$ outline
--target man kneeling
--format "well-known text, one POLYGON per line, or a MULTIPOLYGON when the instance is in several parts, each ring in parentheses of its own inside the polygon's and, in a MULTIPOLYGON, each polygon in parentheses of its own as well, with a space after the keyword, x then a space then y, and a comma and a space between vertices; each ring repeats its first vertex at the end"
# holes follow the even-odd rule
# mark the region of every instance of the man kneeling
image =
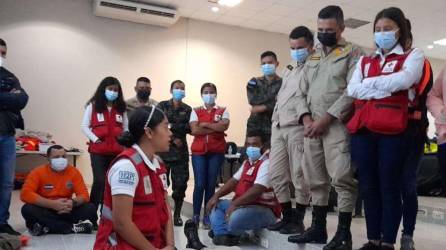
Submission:
POLYGON ((252 131, 247 135, 246 142, 246 151, 248 158, 234 176, 229 180, 225 184, 209 201, 206 208, 208 212, 212 211, 210 217, 212 230, 209 234, 213 239, 213 244, 218 245, 233 246, 238 244, 240 236, 244 231, 264 228, 275 223, 281 212, 280 206, 271 187, 268 175, 269 160, 267 151, 262 154, 264 142, 262 134, 256 131, 252 131), (231 200, 218 200, 222 197, 234 191, 236 196, 231 200))
POLYGON ((47 152, 49 163, 32 170, 27 177, 21 192, 21 199, 25 204, 22 208, 22 214, 31 235, 38 236, 49 233, 55 234, 86 233, 88 234, 92 232, 93 226, 89 220, 94 217, 96 210, 95 206, 89 202, 89 198, 88 192, 83 179, 79 171, 74 166, 69 166, 66 157, 66 151, 62 146, 54 145, 49 148, 47 152), (75 193, 75 198, 72 197, 75 193))

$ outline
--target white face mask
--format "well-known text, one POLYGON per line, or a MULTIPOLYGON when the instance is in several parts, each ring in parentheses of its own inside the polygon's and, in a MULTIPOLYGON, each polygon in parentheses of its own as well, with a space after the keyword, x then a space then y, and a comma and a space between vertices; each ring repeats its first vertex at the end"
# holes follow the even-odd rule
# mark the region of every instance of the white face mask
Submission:
POLYGON ((6 59, 5 58, 0 56, 0 67, 6 67, 6 59))
POLYGON ((51 159, 51 167, 54 171, 59 172, 60 172, 66 169, 68 165, 68 162, 66 158, 53 158, 55 159, 51 159))

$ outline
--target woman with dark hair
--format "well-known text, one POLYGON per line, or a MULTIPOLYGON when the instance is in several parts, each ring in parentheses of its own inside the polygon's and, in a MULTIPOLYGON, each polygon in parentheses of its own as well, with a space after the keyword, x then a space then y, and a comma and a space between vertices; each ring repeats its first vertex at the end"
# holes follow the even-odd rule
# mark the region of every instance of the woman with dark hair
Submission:
POLYGON ((153 249, 174 250, 174 238, 173 225, 167 198, 167 182, 166 169, 162 161, 156 156, 154 152, 165 152, 169 150, 170 139, 172 134, 169 128, 169 123, 163 112, 153 105, 149 107, 145 106, 134 110, 129 123, 129 132, 125 132, 117 141, 126 148, 114 161, 107 173, 102 214, 94 248, 95 250, 116 249, 124 250, 137 249, 153 249))
POLYGON ((402 215, 401 192, 401 185, 406 148, 405 144, 409 137, 410 131, 407 125, 410 118, 409 110, 419 98, 415 89, 421 79, 425 57, 420 49, 404 49, 409 43, 410 34, 404 14, 400 9, 392 7, 383 10, 377 14, 374 23, 374 32, 375 42, 378 48, 372 56, 365 56, 360 59, 348 85, 348 95, 354 98, 355 111, 347 126, 351 135, 351 149, 352 159, 357 166, 361 193, 364 200, 364 206, 366 221, 368 242, 360 249, 393 249, 396 239, 402 215))
MULTIPOLYGON (((122 152, 123 146, 119 145, 116 139, 122 132, 128 130, 128 119, 126 113, 126 105, 123 96, 121 85, 118 79, 111 77, 106 77, 100 83, 93 97, 88 101, 81 126, 83 133, 89 138, 89 150, 93 173, 93 183, 90 196, 90 200, 97 208, 102 204, 105 181, 105 176, 107 169, 112 161, 118 154, 122 152)), ((93 221, 94 226, 97 227, 97 222, 93 221)))
POLYGON ((165 114, 170 124, 170 128, 173 134, 169 152, 159 154, 168 168, 168 180, 169 178, 169 172, 171 172, 172 186, 172 197, 175 207, 173 220, 175 226, 182 226, 183 222, 181 218, 181 210, 189 178, 189 152, 186 137, 190 132, 189 120, 192 109, 181 100, 185 97, 185 84, 180 80, 175 80, 171 85, 170 90, 172 97, 171 99, 159 103, 158 106, 165 114))
MULTIPOLYGON (((201 88, 201 94, 204 105, 193 109, 190 118, 190 122, 191 134, 195 137, 191 146, 192 156, 192 162, 195 182, 193 196, 193 220, 198 226, 200 219, 200 214, 203 203, 203 194, 204 196, 204 206, 211 198, 215 192, 217 177, 224 160, 224 154, 226 149, 225 132, 229 126, 229 114, 226 108, 215 105, 215 101, 217 94, 217 89, 215 85, 211 83, 204 83, 201 88)), ((209 214, 204 214, 203 223, 205 229, 210 229, 210 223, 209 214)))

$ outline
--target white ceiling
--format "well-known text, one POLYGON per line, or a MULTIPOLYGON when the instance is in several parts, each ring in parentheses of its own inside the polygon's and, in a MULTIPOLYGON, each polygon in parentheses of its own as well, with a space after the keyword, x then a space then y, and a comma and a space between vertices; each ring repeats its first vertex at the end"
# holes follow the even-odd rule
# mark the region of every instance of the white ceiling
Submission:
MULTIPOLYGON (((232 8, 224 7, 211 3, 206 0, 142 0, 146 2, 156 3, 177 8, 181 16, 190 18, 237 26, 287 34, 296 26, 304 25, 315 31, 317 16, 320 9, 330 4, 335 4, 342 7, 345 18, 355 18, 372 22, 376 14, 384 8, 394 6, 401 8, 412 23, 412 30, 414 37, 414 46, 422 48, 428 56, 438 58, 446 59, 446 46, 435 45, 430 51, 427 46, 438 40, 446 38, 446 0, 326 0, 243 0, 242 3, 232 8), (215 13, 211 11, 211 6, 218 6, 221 10, 215 13)), ((345 29, 344 36, 349 40, 365 47, 373 48, 372 24, 368 24, 357 29, 345 29)))

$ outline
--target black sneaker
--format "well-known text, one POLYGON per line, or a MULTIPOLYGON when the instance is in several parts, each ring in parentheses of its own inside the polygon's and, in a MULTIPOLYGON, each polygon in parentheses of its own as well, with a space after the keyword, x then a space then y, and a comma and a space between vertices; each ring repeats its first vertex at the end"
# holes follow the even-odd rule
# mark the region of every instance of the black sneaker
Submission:
POLYGON ((178 227, 183 226, 183 221, 181 217, 176 217, 174 216, 173 220, 174 226, 178 227))
POLYGON ((400 246, 401 246, 400 250, 415 250, 414 242, 412 237, 408 235, 402 235, 401 240, 400 246))
POLYGON ((297 224, 293 222, 287 222, 289 223, 284 223, 282 227, 279 231, 280 234, 286 234, 284 235, 291 234, 300 234, 304 232, 305 230, 304 225, 303 223, 297 224))
POLYGON ((359 249, 357 250, 380 250, 382 249, 380 245, 373 244, 372 242, 369 242, 365 244, 359 249))
POLYGON ((0 233, 5 233, 11 235, 20 236, 21 234, 13 229, 9 224, 0 224, 0 233))
POLYGON ((288 237, 288 241, 292 243, 300 244, 307 243, 322 244, 326 244, 327 242, 327 237, 328 239, 327 233, 325 229, 311 227, 305 231, 301 234, 290 236, 288 237))
POLYGON ((238 236, 226 235, 217 235, 219 236, 214 236, 214 238, 212 240, 213 244, 219 246, 226 246, 230 247, 233 246, 237 246, 239 243, 239 238, 238 236))
POLYGON ((93 230, 93 224, 88 220, 84 220, 86 221, 80 221, 79 223, 75 224, 73 224, 73 228, 72 229, 73 233, 80 234, 91 234, 93 230))
POLYGON ((44 227, 40 224, 38 223, 34 223, 32 227, 29 230, 30 234, 33 236, 41 236, 47 234, 49 232, 49 228, 48 227, 44 227))

